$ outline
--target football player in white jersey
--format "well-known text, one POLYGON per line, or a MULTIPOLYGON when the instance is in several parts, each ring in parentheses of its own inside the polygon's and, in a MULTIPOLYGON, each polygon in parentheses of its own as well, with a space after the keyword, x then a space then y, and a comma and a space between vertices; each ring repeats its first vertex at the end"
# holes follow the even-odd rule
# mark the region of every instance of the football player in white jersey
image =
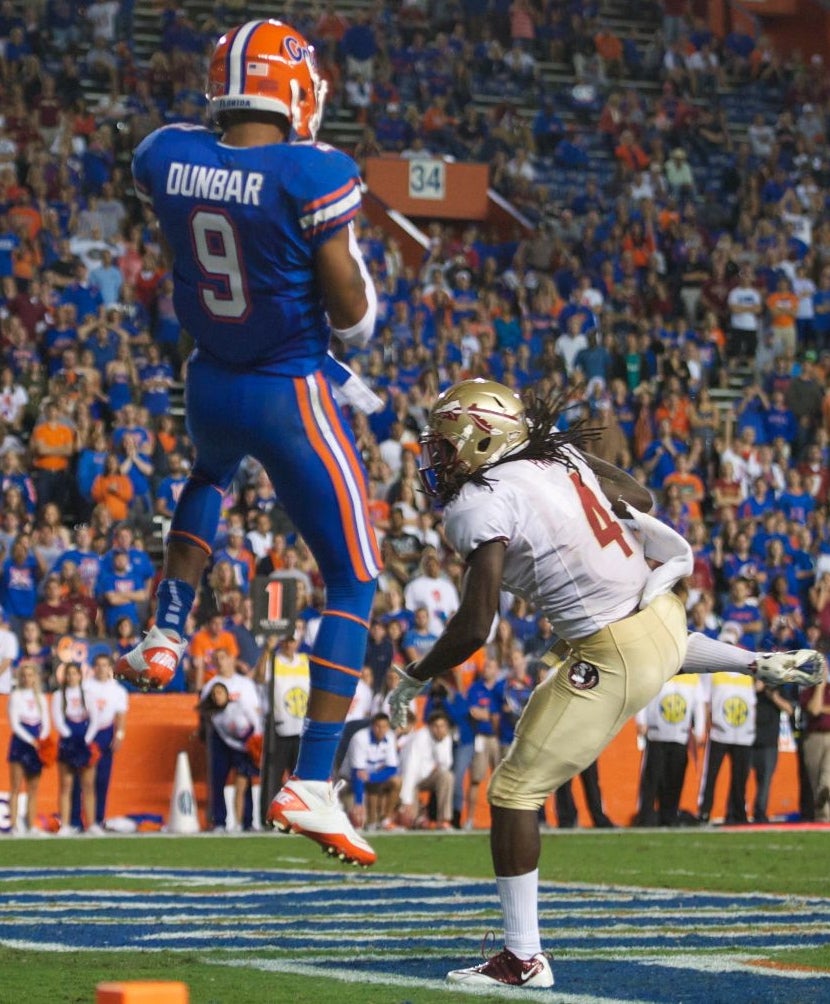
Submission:
POLYGON ((434 403, 421 438, 423 487, 444 505, 445 536, 468 563, 460 606, 434 647, 416 663, 409 663, 390 699, 393 723, 397 727, 423 683, 463 662, 486 641, 502 588, 525 598, 549 618, 561 641, 548 657, 561 663, 559 671, 534 691, 517 726, 515 740, 491 779, 488 795, 491 811, 491 849, 505 924, 505 948, 482 965, 450 972, 450 981, 486 985, 553 986, 553 972, 540 944, 537 913, 539 840, 538 811, 550 792, 588 766, 634 713, 647 704, 682 666, 689 672, 708 672, 715 668, 755 673, 761 680, 809 683, 823 674, 823 658, 812 650, 764 655, 744 651, 697 634, 687 635, 685 608, 673 587, 692 571, 691 548, 677 533, 647 514, 651 495, 621 470, 582 452, 578 430, 558 432, 555 409, 540 400, 527 410, 509 388, 488 380, 466 380, 449 389, 434 403))

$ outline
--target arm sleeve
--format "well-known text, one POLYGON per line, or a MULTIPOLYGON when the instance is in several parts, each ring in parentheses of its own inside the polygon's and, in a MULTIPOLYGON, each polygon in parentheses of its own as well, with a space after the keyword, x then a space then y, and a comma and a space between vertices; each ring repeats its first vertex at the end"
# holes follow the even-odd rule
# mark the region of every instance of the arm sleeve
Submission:
POLYGON ((314 252, 336 233, 356 218, 361 206, 361 192, 357 166, 351 158, 337 151, 314 148, 315 159, 304 176, 309 181, 297 198, 297 205, 299 225, 303 237, 314 252))
POLYGON ((58 735, 67 739, 70 735, 70 731, 66 723, 63 708, 62 692, 58 690, 51 695, 51 708, 52 718, 58 735))
POLYGON ((506 491, 493 492, 477 492, 453 503, 445 514, 445 531, 448 539, 465 561, 478 547, 495 540, 509 541, 513 538, 517 508, 512 502, 511 493, 506 491))
POLYGON ((152 204, 151 171, 150 161, 155 139, 155 134, 151 132, 139 145, 134 154, 132 164, 132 173, 137 196, 143 203, 152 204))
POLYGON ((41 710, 42 721, 40 739, 44 739, 48 737, 51 731, 51 718, 46 697, 42 693, 39 697, 39 702, 41 710))
POLYGON ((32 737, 23 726, 20 717, 19 699, 16 692, 12 691, 8 704, 8 711, 9 723, 12 730, 13 734, 25 742, 34 745, 32 737))
POLYGON ((89 715, 89 720, 87 729, 85 733, 84 740, 87 746, 95 740, 97 735, 100 730, 100 715, 97 707, 97 703, 93 701, 86 707, 89 715))
POLYGON ((351 776, 350 780, 354 797, 355 804, 359 806, 364 805, 365 785, 363 780, 359 775, 360 773, 358 768, 352 767, 351 776))
POLYGON ((397 772, 397 767, 389 765, 372 772, 369 776, 368 780, 372 783, 381 783, 394 776, 397 772))

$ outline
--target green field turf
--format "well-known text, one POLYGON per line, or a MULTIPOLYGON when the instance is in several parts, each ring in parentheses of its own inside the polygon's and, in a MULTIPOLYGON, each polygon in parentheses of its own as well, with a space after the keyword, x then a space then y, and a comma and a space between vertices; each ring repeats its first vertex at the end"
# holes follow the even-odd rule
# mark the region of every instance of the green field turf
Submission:
MULTIPOLYGON (((830 895, 830 831, 803 832, 793 829, 720 833, 716 830, 679 829, 669 832, 624 830, 544 834, 540 878, 556 881, 620 884, 679 889, 703 889, 711 891, 788 893, 826 897, 830 895)), ((190 837, 146 836, 34 840, 2 838, 0 866, 51 867, 81 865, 164 867, 314 868, 334 872, 350 872, 348 867, 327 860, 313 843, 301 838, 268 834, 260 836, 206 836, 190 837)), ((387 872, 491 877, 488 834, 371 835, 379 857, 377 868, 387 872)))
MULTIPOLYGON (((671 832, 628 831, 555 833, 543 836, 541 879, 549 881, 719 892, 788 894, 827 897, 830 892, 830 869, 826 868, 828 834, 784 829, 760 832, 675 831, 671 832)), ((325 981, 291 973, 265 971, 269 959, 280 959, 280 952, 267 943, 255 952, 257 969, 240 968, 250 953, 235 951, 84 951, 60 954, 0 947, 0 1004, 30 1004, 93 1001, 96 983, 111 979, 177 979, 189 984, 192 1004, 243 1004, 259 1002, 362 1004, 453 1004, 471 999, 470 993, 452 992, 434 981, 422 987, 325 981)), ((191 887, 147 872, 141 877, 117 874, 117 869, 266 869, 313 870, 339 878, 367 874, 324 859, 314 844, 295 836, 203 836, 194 838, 155 836, 33 840, 1 838, 0 868, 33 868, 30 876, 4 880, 2 893, 56 890, 113 890, 185 892, 191 887), (36 869, 112 867, 114 872, 104 878, 83 873, 59 879, 36 869)), ((491 877, 487 834, 392 834, 373 837, 379 857, 377 870, 385 874, 450 876, 491 877)), ((782 964, 830 970, 830 947, 811 947, 768 956, 782 964)), ((499 929, 495 891, 491 915, 482 918, 482 935, 488 925, 499 929)), ((558 1000, 556 991, 544 1000, 558 1000)), ((578 988, 590 997, 590 987, 578 988)))

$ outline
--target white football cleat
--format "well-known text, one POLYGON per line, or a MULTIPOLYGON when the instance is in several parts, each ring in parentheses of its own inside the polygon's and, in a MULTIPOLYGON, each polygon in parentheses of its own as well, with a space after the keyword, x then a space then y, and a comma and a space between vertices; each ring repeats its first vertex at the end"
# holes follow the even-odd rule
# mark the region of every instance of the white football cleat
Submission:
POLYGON ((482 964, 468 968, 450 971, 446 977, 449 982, 475 986, 521 986, 531 988, 551 988, 554 984, 554 975, 547 956, 543 953, 538 953, 528 960, 519 959, 511 950, 505 948, 482 964))
POLYGON ((126 681, 143 690, 160 690, 172 680, 187 643, 172 631, 163 631, 154 625, 137 646, 117 660, 114 670, 114 679, 126 681))
POLYGON ((344 782, 340 781, 335 787, 330 781, 310 781, 291 777, 273 799, 268 812, 268 821, 283 832, 294 832, 310 838, 322 846, 326 853, 345 862, 365 866, 372 865, 376 860, 376 854, 369 844, 356 832, 336 795, 344 782))
POLYGON ((776 687, 790 683, 806 686, 815 686, 824 679, 825 665, 824 656, 818 651, 807 649, 782 652, 758 653, 755 664, 755 675, 757 679, 772 687, 776 687))

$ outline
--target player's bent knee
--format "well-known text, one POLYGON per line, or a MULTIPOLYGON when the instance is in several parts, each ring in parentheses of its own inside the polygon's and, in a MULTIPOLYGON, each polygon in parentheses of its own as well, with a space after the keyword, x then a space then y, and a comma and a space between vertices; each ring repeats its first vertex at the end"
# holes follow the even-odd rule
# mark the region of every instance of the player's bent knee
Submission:
POLYGON ((531 779, 524 775, 507 761, 503 760, 496 769, 489 784, 487 796, 489 805, 502 808, 535 811, 544 804, 551 790, 536 789, 531 779))

